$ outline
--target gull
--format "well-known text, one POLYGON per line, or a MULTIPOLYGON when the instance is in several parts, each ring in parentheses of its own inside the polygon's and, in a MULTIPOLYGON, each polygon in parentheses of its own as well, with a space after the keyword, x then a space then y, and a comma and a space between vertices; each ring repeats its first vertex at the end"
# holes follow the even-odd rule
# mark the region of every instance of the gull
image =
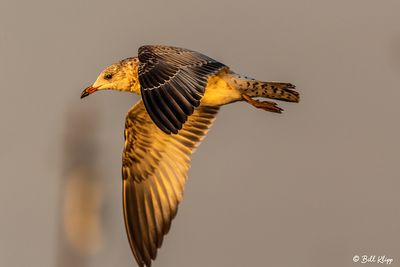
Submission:
POLYGON ((124 59, 104 69, 93 84, 82 92, 81 99, 97 91, 106 90, 124 91, 141 95, 142 100, 138 101, 129 111, 126 117, 124 135, 125 141, 122 159, 123 199, 123 211, 128 240, 135 259, 140 267, 150 266, 157 256, 157 252, 170 228, 172 219, 176 216, 178 205, 181 201, 192 154, 209 130, 221 106, 239 101, 244 101, 257 108, 276 113, 284 111, 274 102, 265 100, 261 102, 258 98, 266 98, 292 102, 299 102, 299 93, 294 90, 295 86, 291 83, 259 81, 233 72, 229 67, 203 54, 187 49, 169 46, 155 45, 145 45, 138 48, 138 56, 124 59))

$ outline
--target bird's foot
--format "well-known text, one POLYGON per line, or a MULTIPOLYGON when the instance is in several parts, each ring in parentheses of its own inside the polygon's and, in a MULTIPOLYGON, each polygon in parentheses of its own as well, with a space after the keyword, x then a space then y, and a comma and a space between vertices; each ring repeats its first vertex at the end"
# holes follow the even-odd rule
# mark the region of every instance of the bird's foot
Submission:
POLYGON ((282 113, 283 109, 278 106, 277 103, 269 101, 261 101, 253 99, 249 96, 246 94, 242 94, 243 99, 248 103, 257 108, 276 113, 282 113))

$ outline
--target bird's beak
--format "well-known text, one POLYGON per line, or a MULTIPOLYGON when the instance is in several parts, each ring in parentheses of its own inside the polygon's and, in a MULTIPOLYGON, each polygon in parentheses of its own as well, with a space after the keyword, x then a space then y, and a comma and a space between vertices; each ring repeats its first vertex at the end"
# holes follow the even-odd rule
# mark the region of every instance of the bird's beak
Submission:
POLYGON ((93 93, 98 90, 98 87, 88 86, 90 87, 88 87, 83 91, 81 95, 81 99, 93 93))

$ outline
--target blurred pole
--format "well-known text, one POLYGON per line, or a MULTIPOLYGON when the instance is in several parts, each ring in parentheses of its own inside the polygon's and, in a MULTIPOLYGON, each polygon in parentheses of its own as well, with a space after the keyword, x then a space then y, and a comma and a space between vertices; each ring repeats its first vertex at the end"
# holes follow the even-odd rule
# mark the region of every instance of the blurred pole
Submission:
POLYGON ((62 176, 59 221, 58 255, 57 259, 56 266, 61 267, 82 267, 89 266, 91 258, 97 254, 103 246, 104 242, 103 228, 101 218, 103 198, 103 189, 101 180, 96 172, 97 152, 98 144, 96 138, 97 129, 96 112, 92 110, 88 112, 88 106, 80 108, 85 111, 74 108, 66 114, 65 136, 63 149, 64 157, 64 167, 62 176))

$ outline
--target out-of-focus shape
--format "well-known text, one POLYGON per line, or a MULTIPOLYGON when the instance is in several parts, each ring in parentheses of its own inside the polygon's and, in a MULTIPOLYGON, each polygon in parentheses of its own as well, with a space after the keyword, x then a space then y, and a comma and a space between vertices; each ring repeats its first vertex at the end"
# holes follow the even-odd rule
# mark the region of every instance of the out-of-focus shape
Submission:
POLYGON ((64 188, 63 219, 63 226, 66 239, 71 246, 76 250, 84 254, 93 254, 99 251, 103 243, 102 227, 100 217, 102 197, 102 191, 99 184, 92 178, 93 174, 88 170, 84 168, 73 170, 68 174, 64 188))
POLYGON ((87 266, 90 258, 100 251, 104 244, 104 234, 102 222, 103 198, 104 196, 103 191, 102 180, 96 172, 96 164, 97 160, 96 153, 98 149, 96 131, 97 127, 96 114, 95 110, 82 106, 78 108, 72 107, 66 115, 64 150, 64 163, 63 180, 61 184, 60 223, 59 254, 57 266, 68 266, 80 267, 87 266))

